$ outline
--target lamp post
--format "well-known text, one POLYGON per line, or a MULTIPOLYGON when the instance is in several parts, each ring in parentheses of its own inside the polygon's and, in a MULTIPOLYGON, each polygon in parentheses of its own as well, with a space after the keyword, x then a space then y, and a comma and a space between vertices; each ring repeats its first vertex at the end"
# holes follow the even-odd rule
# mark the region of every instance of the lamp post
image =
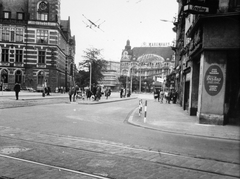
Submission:
POLYGON ((141 65, 139 65, 139 70, 140 68, 139 73, 139 93, 141 93, 141 65))
POLYGON ((92 65, 90 61, 89 63, 89 69, 90 67, 89 71, 90 75, 89 73, 90 76, 89 85, 90 92, 91 91, 91 87, 92 79, 92 65))

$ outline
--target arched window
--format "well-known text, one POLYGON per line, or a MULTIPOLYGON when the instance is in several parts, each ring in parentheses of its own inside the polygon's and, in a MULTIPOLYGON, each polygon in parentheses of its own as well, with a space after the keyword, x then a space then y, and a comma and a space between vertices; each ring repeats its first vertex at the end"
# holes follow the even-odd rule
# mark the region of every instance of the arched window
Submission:
POLYGON ((49 4, 45 1, 41 1, 38 3, 37 10, 37 20, 46 21, 48 21, 49 13, 49 4))
POLYGON ((5 69, 4 68, 1 72, 1 82, 6 83, 8 83, 8 71, 5 69))
POLYGON ((38 81, 38 85, 42 85, 44 82, 44 75, 42 71, 41 70, 38 74, 38 79, 37 77, 38 81))
POLYGON ((22 81, 22 72, 19 70, 18 69, 15 73, 15 83, 21 83, 22 81))

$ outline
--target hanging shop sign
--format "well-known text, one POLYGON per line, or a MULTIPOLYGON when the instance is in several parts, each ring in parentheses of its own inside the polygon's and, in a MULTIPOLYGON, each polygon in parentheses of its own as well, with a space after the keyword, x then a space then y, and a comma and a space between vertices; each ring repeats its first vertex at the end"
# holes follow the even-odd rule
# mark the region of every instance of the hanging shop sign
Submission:
POLYGON ((184 8, 184 12, 187 12, 191 14, 198 14, 205 13, 209 13, 209 8, 207 7, 195 5, 187 4, 189 5, 185 5, 184 8))
POLYGON ((216 65, 211 65, 206 72, 205 75, 204 81, 205 87, 206 90, 209 95, 213 96, 217 95, 220 91, 223 85, 223 73, 220 67, 216 65))

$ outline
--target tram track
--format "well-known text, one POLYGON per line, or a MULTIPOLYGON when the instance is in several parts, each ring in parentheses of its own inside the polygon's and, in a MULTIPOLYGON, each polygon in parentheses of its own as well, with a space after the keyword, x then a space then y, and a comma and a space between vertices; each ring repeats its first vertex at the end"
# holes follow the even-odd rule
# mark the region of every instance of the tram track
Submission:
MULTIPOLYGON (((145 148, 139 147, 135 147, 106 141, 102 141, 90 139, 81 138, 72 136, 68 136, 51 134, 47 134, 35 133, 27 131, 14 130, 14 134, 9 128, 5 128, 7 129, 0 133, 1 138, 7 141, 15 141, 12 143, 18 143, 22 144, 27 142, 29 146, 42 146, 50 148, 57 148, 61 151, 70 150, 68 151, 86 152, 90 155, 98 155, 121 158, 128 160, 144 161, 153 164, 175 169, 195 172, 199 172, 203 174, 218 175, 216 176, 235 178, 239 178, 238 173, 224 172, 219 168, 216 170, 211 170, 211 165, 221 165, 225 166, 227 165, 234 168, 239 167, 239 163, 233 162, 224 161, 220 161, 213 159, 209 159, 198 157, 186 156, 188 155, 175 154, 158 150, 150 150, 145 148), (202 168, 199 164, 207 162, 210 167, 206 169, 202 168), (191 160, 190 165, 179 165, 179 163, 186 163, 191 160), (173 160, 174 158, 174 162, 170 162, 173 160), (194 167, 194 163, 197 167, 194 167)), ((51 165, 43 162, 39 162, 35 163, 36 161, 28 159, 20 159, 22 158, 7 155, 0 152, 0 157, 4 157, 12 160, 16 160, 24 162, 34 163, 36 165, 45 165, 51 168, 51 165)), ((70 168, 66 168, 59 166, 52 165, 52 168, 62 168, 69 172, 75 173, 80 172, 70 168)))

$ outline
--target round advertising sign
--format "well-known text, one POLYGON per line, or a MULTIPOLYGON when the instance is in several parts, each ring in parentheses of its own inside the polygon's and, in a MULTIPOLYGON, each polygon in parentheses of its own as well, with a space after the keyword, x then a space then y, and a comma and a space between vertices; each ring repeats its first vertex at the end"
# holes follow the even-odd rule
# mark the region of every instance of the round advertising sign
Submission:
POLYGON ((223 85, 223 73, 220 67, 216 65, 211 65, 206 72, 205 75, 204 81, 205 87, 206 90, 209 95, 213 96, 217 95, 220 91, 223 85))

